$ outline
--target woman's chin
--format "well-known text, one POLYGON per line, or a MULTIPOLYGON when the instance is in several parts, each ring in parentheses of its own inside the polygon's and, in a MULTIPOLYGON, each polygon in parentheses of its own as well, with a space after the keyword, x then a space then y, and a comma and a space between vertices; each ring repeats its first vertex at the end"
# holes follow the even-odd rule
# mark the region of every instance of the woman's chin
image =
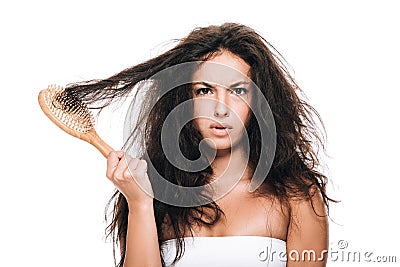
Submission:
POLYGON ((203 139, 207 145, 207 147, 217 151, 222 150, 230 150, 232 146, 232 144, 229 139, 227 140, 217 140, 210 138, 205 138, 207 139, 203 139))

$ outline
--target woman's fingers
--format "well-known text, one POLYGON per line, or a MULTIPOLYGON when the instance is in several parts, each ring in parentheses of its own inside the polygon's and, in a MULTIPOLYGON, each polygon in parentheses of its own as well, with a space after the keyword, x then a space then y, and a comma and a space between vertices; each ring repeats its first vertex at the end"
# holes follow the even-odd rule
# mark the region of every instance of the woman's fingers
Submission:
POLYGON ((107 168, 106 175, 114 184, 125 196, 127 199, 135 200, 135 201, 139 200, 147 199, 149 194, 153 197, 153 193, 151 185, 147 173, 147 164, 145 160, 141 160, 138 158, 133 158, 126 154, 122 151, 114 151, 116 152, 111 152, 107 158, 107 168))
POLYGON ((131 158, 127 163, 127 167, 124 172, 124 176, 128 178, 129 177, 134 177, 133 172, 137 167, 138 164, 140 160, 137 158, 131 158))
POLYGON ((114 151, 110 153, 107 158, 107 165, 106 176, 110 179, 112 179, 114 173, 124 155, 124 152, 122 151, 114 151))
POLYGON ((131 163, 128 168, 129 169, 132 176, 132 177, 142 190, 146 193, 152 197, 154 197, 154 195, 151 184, 149 178, 147 174, 147 163, 145 160, 141 160, 137 159, 137 161, 131 161, 131 163))
POLYGON ((147 171, 147 162, 144 160, 140 160, 138 163, 137 168, 136 166, 136 170, 140 173, 146 173, 147 171))

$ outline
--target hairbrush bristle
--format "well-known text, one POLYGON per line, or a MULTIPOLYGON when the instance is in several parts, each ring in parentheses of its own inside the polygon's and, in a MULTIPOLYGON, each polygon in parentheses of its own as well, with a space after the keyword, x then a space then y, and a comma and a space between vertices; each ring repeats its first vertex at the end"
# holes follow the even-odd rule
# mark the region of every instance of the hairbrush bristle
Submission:
POLYGON ((71 129, 81 133, 86 133, 94 127, 94 119, 86 104, 81 101, 81 100, 66 92, 63 87, 51 85, 46 89, 44 96, 45 103, 48 108, 59 121, 71 129))

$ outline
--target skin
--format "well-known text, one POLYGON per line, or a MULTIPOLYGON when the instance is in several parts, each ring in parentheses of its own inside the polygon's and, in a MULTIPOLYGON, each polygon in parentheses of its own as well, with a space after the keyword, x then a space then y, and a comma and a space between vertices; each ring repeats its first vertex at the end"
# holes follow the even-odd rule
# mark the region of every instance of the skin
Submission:
MULTIPOLYGON (((244 75, 218 75, 206 68, 200 69, 194 74, 194 80, 205 82, 193 85, 193 91, 195 124, 210 147, 217 148, 216 156, 211 162, 216 180, 240 174, 239 181, 235 187, 216 202, 225 213, 217 223, 211 227, 198 226, 193 229, 193 236, 231 236, 238 235, 265 236, 280 239, 286 241, 288 255, 295 255, 290 251, 295 250, 301 255, 304 250, 314 250, 318 258, 328 247, 328 226, 326 216, 317 216, 308 200, 290 200, 290 211, 281 207, 277 199, 256 197, 247 191, 250 180, 247 164, 240 143, 245 124, 249 117, 252 92, 243 93, 243 85, 232 87, 233 82, 244 81, 251 67, 239 57, 225 50, 209 61, 223 64, 238 71, 244 75), (233 127, 228 136, 215 136, 210 130, 210 124, 216 121, 228 123, 233 127)), ((124 266, 161 266, 155 221, 153 212, 153 197, 143 192, 136 181, 141 181, 147 192, 152 192, 151 187, 147 174, 147 165, 145 161, 127 156, 121 151, 110 153, 107 160, 107 176, 127 199, 129 207, 127 240, 126 241, 127 250, 124 266)), ((322 260, 317 261, 304 259, 292 259, 288 256, 287 266, 326 266, 326 253, 322 260)), ((319 194, 315 194, 313 200, 315 211, 319 214, 326 214, 322 199, 319 194)), ((174 238, 166 218, 163 230, 167 239, 174 238)))
POLYGON ((250 107, 252 95, 252 91, 250 88, 250 80, 247 76, 251 68, 240 58, 228 52, 224 52, 215 57, 201 67, 193 76, 194 83, 193 88, 194 112, 194 122, 197 128, 208 143, 212 143, 220 155, 230 153, 232 147, 236 147, 243 135, 244 125, 247 121, 250 115, 250 107), (232 128, 227 136, 220 137, 213 134, 210 130, 210 125, 216 122, 229 124, 232 128))

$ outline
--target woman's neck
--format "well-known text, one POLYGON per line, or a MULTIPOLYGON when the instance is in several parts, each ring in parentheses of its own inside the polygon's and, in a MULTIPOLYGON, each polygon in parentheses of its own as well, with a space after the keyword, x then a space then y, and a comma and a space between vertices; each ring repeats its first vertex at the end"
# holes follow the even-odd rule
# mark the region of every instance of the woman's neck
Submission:
POLYGON ((248 158, 240 147, 230 149, 226 150, 218 150, 214 159, 211 164, 213 170, 215 180, 216 179, 227 177, 238 179, 250 179, 249 175, 248 158))

